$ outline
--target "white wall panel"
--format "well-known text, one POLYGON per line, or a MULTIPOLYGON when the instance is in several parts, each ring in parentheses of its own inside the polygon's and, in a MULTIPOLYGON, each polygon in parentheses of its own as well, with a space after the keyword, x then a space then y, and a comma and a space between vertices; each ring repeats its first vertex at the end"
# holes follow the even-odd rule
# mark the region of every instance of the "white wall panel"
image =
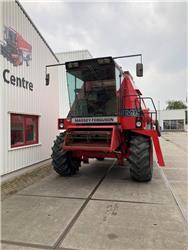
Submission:
POLYGON ((178 110, 162 110, 158 111, 158 117, 160 125, 163 131, 163 121, 166 120, 184 120, 184 128, 185 126, 185 109, 180 109, 178 110))
MULTIPOLYGON (((0 82, 0 168, 0 174, 2 174, 3 159, 4 151, 4 126, 3 122, 4 104, 4 99, 3 86, 0 82)), ((3 23, 3 4, 0 0, 0 24, 3 23)), ((3 39, 3 27, 4 26, 0 25, 0 41, 4 40, 3 39)), ((3 67, 3 59, 0 55, 0 69, 4 68, 3 67)), ((1 78, 2 80, 2 77, 1 78)))
MULTIPOLYGON (((58 70, 59 77, 59 117, 65 118, 67 115, 69 111, 69 103, 67 86, 66 73, 65 66, 60 66, 58 70)), ((65 63, 65 62, 77 60, 88 59, 92 58, 92 56, 88 50, 81 50, 77 51, 73 51, 60 53, 56 54, 61 63, 65 63)))
POLYGON ((3 37, 2 32, 5 25, 11 27, 21 34, 24 39, 32 45, 32 60, 27 67, 25 62, 21 65, 16 67, 0 55, 0 72, 1 76, 0 80, 1 92, 1 104, 0 113, 1 118, 0 130, 2 127, 3 134, 1 138, 3 149, 0 149, 0 162, 2 171, 2 175, 30 165, 43 160, 50 158, 51 150, 51 146, 57 133, 58 103, 59 94, 58 91, 58 75, 57 68, 49 69, 51 82, 49 86, 45 86, 45 65, 54 63, 58 63, 54 56, 31 23, 16 2, 12 1, 13 2, 1 2, 1 9, 3 14, 0 18, 0 25, 1 39, 3 37), (16 149, 11 149, 10 144, 10 113, 12 112, 23 114, 33 114, 39 116, 39 145, 38 145, 16 149), (11 74, 15 75, 17 77, 23 77, 27 80, 33 83, 33 91, 27 90, 4 82, 2 75, 4 69, 9 69, 11 74))

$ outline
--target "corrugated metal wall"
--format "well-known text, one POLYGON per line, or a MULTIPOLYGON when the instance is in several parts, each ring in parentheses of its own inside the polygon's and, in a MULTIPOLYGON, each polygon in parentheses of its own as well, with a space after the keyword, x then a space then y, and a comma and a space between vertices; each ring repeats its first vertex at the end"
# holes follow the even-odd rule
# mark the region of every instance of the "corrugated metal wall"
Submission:
MULTIPOLYGON (((65 66, 60 66, 58 70, 59 80, 59 117, 61 117, 65 118, 67 115, 69 111, 69 103, 67 87, 66 73, 65 66)), ((60 53, 56 54, 61 63, 65 63, 64 62, 77 60, 88 59, 92 58, 92 56, 88 50, 81 50, 77 51, 73 51, 60 53)))
MULTIPOLYGON (((3 143, 4 142, 3 140, 4 136, 3 138, 3 114, 4 110, 3 95, 3 83, 2 85, 0 81, 0 168, 2 173, 3 163, 3 153, 4 155, 3 146, 4 148, 3 143)), ((0 42, 2 39, 3 29, 3 25, 1 25, 3 22, 3 9, 2 2, 0 2, 0 42)), ((3 67, 3 59, 0 54, 0 72, 3 67)), ((2 76, 1 76, 0 80, 1 82, 2 80, 2 76)))
POLYGON ((18 3, 13 1, 11 2, 1 2, 1 18, 0 27, 1 35, 0 40, 4 39, 2 33, 5 25, 12 28, 18 32, 28 43, 32 45, 32 59, 27 67, 25 62, 21 65, 16 67, 0 55, 1 93, 1 114, 0 128, 3 133, 1 140, 2 143, 0 153, 1 162, 0 160, 2 174, 8 173, 41 161, 50 158, 51 150, 51 146, 54 138, 57 133, 57 122, 59 105, 58 100, 59 96, 58 91, 58 79, 57 68, 49 70, 51 75, 50 76, 51 81, 49 86, 45 86, 45 65, 54 63, 58 63, 55 57, 35 29, 30 21, 23 12, 18 3), (10 114, 11 112, 23 114, 33 114, 39 116, 39 144, 16 149, 11 149, 10 142, 10 114), (23 88, 17 87, 3 81, 2 72, 5 69, 10 69, 10 74, 20 78, 24 77, 28 81, 33 83, 33 91, 30 91, 23 88))

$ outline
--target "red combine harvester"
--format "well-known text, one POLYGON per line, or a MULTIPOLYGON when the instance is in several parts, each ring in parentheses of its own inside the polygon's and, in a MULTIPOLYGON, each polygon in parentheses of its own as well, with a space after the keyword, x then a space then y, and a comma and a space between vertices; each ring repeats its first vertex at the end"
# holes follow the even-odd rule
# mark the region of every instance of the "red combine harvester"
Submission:
MULTIPOLYGON (((150 181, 152 177, 153 167, 153 143, 155 149, 159 165, 164 167, 164 162, 158 138, 160 134, 158 127, 157 116, 157 112, 153 100, 149 97, 142 97, 141 93, 134 85, 133 79, 131 75, 127 70, 124 73, 112 57, 99 58, 69 62, 65 63, 67 74, 67 78, 70 107, 70 111, 66 119, 58 119, 58 128, 66 131, 61 133, 54 142, 52 149, 52 163, 54 168, 57 173, 63 176, 70 176, 76 174, 82 162, 88 163, 89 158, 95 158, 99 160, 106 158, 117 158, 120 165, 123 164, 123 160, 126 159, 130 162, 130 174, 133 180, 141 182, 150 181), (146 106, 146 100, 151 100, 155 111, 151 111, 146 106)), ((137 63, 137 76, 143 76, 143 67, 142 63, 137 63)), ((47 74, 47 85, 49 80, 49 74, 47 74)))
POLYGON ((11 63, 15 66, 22 65, 24 61, 26 61, 26 65, 29 66, 29 62, 32 58, 31 59, 32 51, 32 46, 27 42, 26 42, 20 34, 10 27, 6 27, 5 25, 4 30, 4 39, 1 44, 1 54, 11 63))

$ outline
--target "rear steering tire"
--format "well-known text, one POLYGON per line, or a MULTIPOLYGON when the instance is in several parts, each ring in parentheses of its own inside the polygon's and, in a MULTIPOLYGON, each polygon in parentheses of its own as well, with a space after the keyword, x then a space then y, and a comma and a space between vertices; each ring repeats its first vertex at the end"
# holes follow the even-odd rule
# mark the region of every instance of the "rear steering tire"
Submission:
POLYGON ((128 160, 131 164, 130 169, 130 175, 133 180, 140 182, 147 182, 151 180, 152 179, 153 169, 153 153, 152 142, 150 138, 145 136, 137 135, 132 135, 130 141, 130 150, 129 148, 130 154, 128 160))
POLYGON ((52 148, 52 153, 51 158, 52 156, 52 164, 54 168, 54 169, 59 175, 64 176, 71 176, 75 174, 79 169, 81 163, 80 159, 72 157, 72 153, 70 151, 66 151, 63 149, 63 145, 64 141, 65 133, 61 133, 56 139, 54 142, 54 146, 52 148))

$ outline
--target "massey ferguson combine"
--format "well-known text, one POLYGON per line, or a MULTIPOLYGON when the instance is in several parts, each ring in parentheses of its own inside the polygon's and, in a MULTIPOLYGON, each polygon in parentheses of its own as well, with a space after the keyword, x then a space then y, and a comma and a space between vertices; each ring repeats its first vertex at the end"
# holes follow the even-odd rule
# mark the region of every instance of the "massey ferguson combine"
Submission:
POLYGON ((23 38, 20 34, 10 27, 6 27, 5 25, 4 30, 4 39, 1 43, 1 54, 11 63, 15 66, 17 66, 22 65, 25 60, 27 66, 29 66, 29 62, 31 59, 32 50, 32 46, 25 40, 23 38))
MULTIPOLYGON (((153 169, 153 143, 155 150, 159 165, 164 166, 163 158, 158 138, 160 134, 158 127, 157 116, 157 112, 152 99, 149 97, 143 97, 140 91, 135 86, 131 75, 127 70, 124 73, 112 57, 106 57, 104 58, 99 58, 70 62, 65 63, 67 74, 67 78, 70 107, 70 111, 66 119, 58 119, 58 128, 64 130, 56 139, 52 148, 52 163, 54 168, 57 173, 63 176, 70 176, 76 174, 82 162, 88 163, 89 158, 95 158, 99 160, 106 158, 116 158, 121 166, 125 158, 130 162, 130 174, 133 180, 141 182, 151 181, 153 169), (154 111, 150 111, 146 106, 146 100, 151 100, 154 107, 154 111)), ((137 63, 137 76, 143 76, 143 67, 142 63, 137 63)))

